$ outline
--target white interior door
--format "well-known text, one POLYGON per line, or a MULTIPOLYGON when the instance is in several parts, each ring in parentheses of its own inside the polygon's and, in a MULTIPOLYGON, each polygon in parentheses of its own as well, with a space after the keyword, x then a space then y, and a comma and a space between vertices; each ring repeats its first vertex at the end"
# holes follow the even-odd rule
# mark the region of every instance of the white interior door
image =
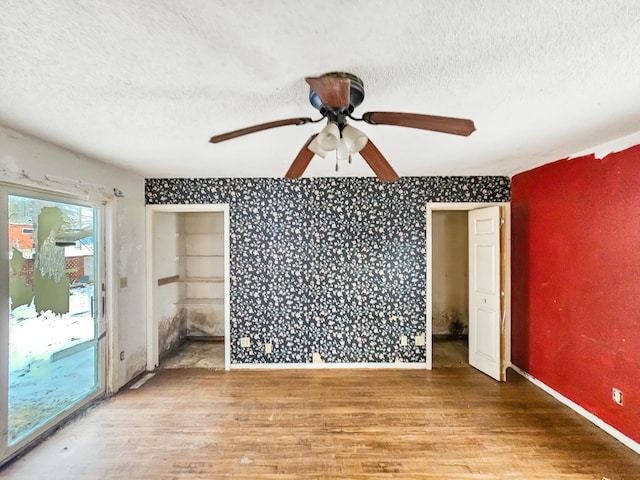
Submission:
POLYGON ((494 206, 468 212, 469 226, 469 363, 474 367, 499 381, 504 380, 501 358, 501 294, 500 263, 501 259, 500 242, 500 206, 494 206))

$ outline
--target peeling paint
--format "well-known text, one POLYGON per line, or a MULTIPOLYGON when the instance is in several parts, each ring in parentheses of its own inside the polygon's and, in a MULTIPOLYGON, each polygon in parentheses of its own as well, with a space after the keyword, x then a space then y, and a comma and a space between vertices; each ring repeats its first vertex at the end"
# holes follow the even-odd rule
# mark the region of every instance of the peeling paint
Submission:
POLYGON ((137 350, 132 354, 128 355, 125 359, 126 366, 125 371, 124 383, 125 383, 139 374, 146 370, 146 349, 142 348, 137 350))

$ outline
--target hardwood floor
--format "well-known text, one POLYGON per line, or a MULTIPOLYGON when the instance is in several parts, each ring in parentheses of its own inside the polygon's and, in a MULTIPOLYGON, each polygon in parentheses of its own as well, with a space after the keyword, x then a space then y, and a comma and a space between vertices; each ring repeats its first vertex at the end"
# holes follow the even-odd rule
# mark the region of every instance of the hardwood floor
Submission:
POLYGON ((434 337, 432 345, 432 368, 436 369, 441 368, 467 368, 469 365, 468 359, 469 359, 468 339, 440 340, 434 337))
POLYGON ((640 456, 511 371, 507 383, 500 384, 468 367, 427 372, 423 370, 276 370, 224 372, 200 369, 163 369, 138 390, 126 390, 91 411, 0 472, 2 479, 232 479, 363 479, 367 478, 426 479, 640 479, 640 456))

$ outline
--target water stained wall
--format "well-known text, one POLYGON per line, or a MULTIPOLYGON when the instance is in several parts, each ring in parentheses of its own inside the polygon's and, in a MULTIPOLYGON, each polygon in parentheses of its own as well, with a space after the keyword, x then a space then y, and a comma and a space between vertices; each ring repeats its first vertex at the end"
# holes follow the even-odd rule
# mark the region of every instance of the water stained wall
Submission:
POLYGON ((188 333, 187 327, 186 312, 182 309, 178 309, 175 315, 167 317, 161 318, 158 323, 158 332, 159 354, 160 358, 161 358, 181 345, 188 333))

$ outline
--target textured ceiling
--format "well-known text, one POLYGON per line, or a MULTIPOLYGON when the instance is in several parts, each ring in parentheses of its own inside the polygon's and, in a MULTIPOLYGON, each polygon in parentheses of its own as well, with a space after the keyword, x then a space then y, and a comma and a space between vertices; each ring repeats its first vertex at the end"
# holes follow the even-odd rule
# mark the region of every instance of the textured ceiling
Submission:
MULTIPOLYGON (((0 0, 0 124, 36 136, 97 159, 123 166, 149 177, 281 177, 307 138, 323 124, 281 127, 213 145, 207 142, 211 135, 259 123, 297 116, 319 117, 309 102, 305 77, 332 71, 348 71, 364 79, 366 98, 354 115, 373 110, 425 113, 474 119, 477 129, 469 138, 390 126, 355 125, 370 137, 401 175, 511 174, 585 150, 602 143, 640 132, 640 0, 488 0, 396 1, 380 0, 307 2, 300 0, 0 0)), ((335 176, 333 161, 314 157, 306 176, 335 176)), ((352 165, 343 166, 337 175, 371 176, 365 163, 358 155, 352 165)))

